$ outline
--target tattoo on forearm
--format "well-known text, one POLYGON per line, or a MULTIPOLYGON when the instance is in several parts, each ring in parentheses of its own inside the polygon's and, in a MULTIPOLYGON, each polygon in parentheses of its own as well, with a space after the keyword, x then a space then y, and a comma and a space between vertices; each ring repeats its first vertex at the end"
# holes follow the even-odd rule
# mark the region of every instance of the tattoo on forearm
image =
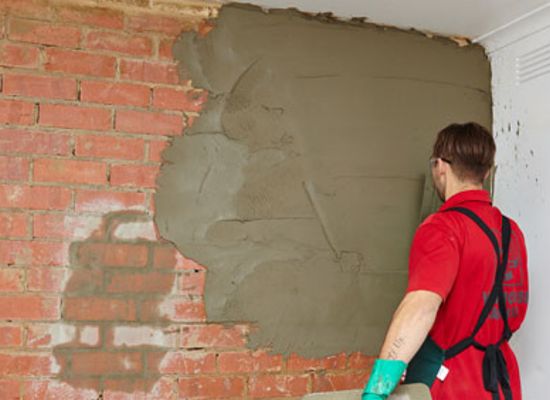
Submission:
POLYGON ((388 353, 387 358, 388 359, 393 360, 398 358, 398 352, 405 342, 405 339, 402 337, 398 337, 392 344, 388 353))

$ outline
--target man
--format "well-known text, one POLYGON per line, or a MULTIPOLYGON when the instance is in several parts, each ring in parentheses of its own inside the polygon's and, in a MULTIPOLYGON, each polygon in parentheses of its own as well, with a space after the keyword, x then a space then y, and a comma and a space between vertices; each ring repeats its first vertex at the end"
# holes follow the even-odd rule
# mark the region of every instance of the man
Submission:
POLYGON ((492 206, 489 193, 481 189, 494 163, 495 143, 489 132, 477 123, 451 124, 438 134, 430 161, 434 185, 439 196, 444 202, 439 211, 426 219, 417 230, 411 248, 409 263, 409 282, 406 294, 394 315, 380 353, 363 394, 363 400, 385 399, 397 386, 406 370, 405 383, 423 382, 429 385, 434 400, 521 400, 521 391, 518 364, 508 342, 513 332, 520 328, 526 314, 528 293, 526 249, 522 233, 516 223, 503 216, 497 208, 492 206))

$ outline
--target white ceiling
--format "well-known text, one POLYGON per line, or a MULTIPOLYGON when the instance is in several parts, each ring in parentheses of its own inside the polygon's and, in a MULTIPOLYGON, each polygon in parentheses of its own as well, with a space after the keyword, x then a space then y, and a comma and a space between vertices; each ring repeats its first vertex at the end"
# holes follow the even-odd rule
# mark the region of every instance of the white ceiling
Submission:
POLYGON ((450 36, 464 36, 474 40, 483 37, 515 20, 524 16, 541 7, 550 6, 550 0, 378 0, 236 0, 243 3, 253 3, 268 8, 280 8, 295 7, 302 11, 309 12, 331 12, 335 15, 343 18, 358 17, 366 17, 372 22, 407 28, 414 28, 450 36))

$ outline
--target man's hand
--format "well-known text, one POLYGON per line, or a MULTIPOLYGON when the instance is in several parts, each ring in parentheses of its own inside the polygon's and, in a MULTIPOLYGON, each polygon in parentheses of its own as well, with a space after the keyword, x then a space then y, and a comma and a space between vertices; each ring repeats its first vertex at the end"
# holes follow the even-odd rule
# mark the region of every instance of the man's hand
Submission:
POLYGON ((384 400, 384 398, 378 395, 372 394, 367 394, 363 393, 362 398, 362 400, 384 400))
POLYGON ((391 360, 377 359, 374 364, 370 378, 363 392, 362 400, 383 400, 387 398, 399 383, 407 366, 407 364, 399 360, 391 360))

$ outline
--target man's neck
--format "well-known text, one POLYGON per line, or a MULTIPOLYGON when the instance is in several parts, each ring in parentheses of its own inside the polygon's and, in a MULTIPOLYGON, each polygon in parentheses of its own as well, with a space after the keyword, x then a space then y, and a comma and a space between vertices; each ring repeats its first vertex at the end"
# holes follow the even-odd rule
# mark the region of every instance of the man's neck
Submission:
POLYGON ((483 184, 477 184, 465 182, 458 182, 454 183, 450 183, 446 189, 445 194, 445 201, 457 194, 461 192, 473 190, 483 190, 483 184))

